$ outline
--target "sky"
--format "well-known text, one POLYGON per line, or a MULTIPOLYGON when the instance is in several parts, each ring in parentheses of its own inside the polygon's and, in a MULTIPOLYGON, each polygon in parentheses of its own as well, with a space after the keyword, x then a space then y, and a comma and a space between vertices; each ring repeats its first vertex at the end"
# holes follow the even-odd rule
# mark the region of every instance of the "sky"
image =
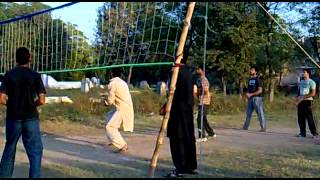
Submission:
MULTIPOLYGON (((65 22, 70 22, 77 25, 79 30, 81 30, 88 39, 90 44, 94 41, 96 25, 97 12, 98 8, 102 6, 104 2, 79 2, 79 3, 60 9, 52 11, 53 17, 61 19, 65 22)), ((292 19, 296 19, 298 15, 294 12, 288 12, 279 15, 281 16, 287 20, 291 21, 292 19)), ((70 2, 41 2, 52 7, 55 7, 63 5, 68 3, 70 2)))
MULTIPOLYGON (((94 34, 96 27, 97 12, 98 8, 102 6, 104 2, 79 2, 79 3, 60 9, 52 11, 53 16, 54 18, 58 18, 64 21, 65 22, 70 22, 79 26, 77 28, 83 32, 85 36, 89 38, 89 43, 91 44, 94 40, 94 34)), ((63 5, 68 3, 70 2, 41 2, 44 4, 48 5, 52 7, 55 7, 63 5)))
MULTIPOLYGON (((85 36, 89 38, 89 43, 92 43, 94 40, 94 33, 96 28, 96 24, 97 12, 98 8, 102 6, 104 2, 80 2, 78 3, 68 7, 62 8, 64 9, 54 10, 52 13, 54 17, 59 18, 66 22, 70 22, 78 25, 78 29, 84 32, 85 36)), ((285 12, 287 13, 280 14, 281 17, 286 19, 287 21, 291 22, 297 18, 297 13, 293 11, 289 12, 285 12)), ((56 7, 70 2, 41 2, 48 5, 52 7, 56 7)))

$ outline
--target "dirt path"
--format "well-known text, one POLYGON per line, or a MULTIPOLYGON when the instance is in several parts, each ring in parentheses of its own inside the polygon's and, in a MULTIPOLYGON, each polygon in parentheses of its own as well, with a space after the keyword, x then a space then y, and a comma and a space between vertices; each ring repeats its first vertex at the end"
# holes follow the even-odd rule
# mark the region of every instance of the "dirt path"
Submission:
MULTIPOLYGON (((89 135, 85 136, 74 136, 70 135, 66 136, 60 136, 53 134, 44 133, 42 137, 44 147, 43 164, 60 164, 70 166, 78 162, 95 164, 111 163, 115 164, 120 163, 134 163, 141 160, 148 164, 154 150, 157 132, 150 134, 141 134, 135 133, 131 134, 125 133, 125 138, 129 145, 129 152, 122 155, 114 153, 112 148, 108 147, 106 138, 102 130, 99 130, 100 134, 92 136, 89 135)), ((235 129, 216 128, 217 137, 209 140, 207 142, 197 143, 198 154, 201 146, 202 154, 214 153, 215 148, 228 148, 245 150, 248 149, 252 149, 264 151, 270 151, 270 149, 278 150, 295 149, 305 149, 312 146, 316 146, 314 143, 314 139, 308 138, 300 138, 294 137, 296 133, 296 129, 275 129, 271 131, 263 133, 251 130, 247 131, 235 129)), ((27 164, 27 158, 24 152, 23 146, 20 139, 16 159, 17 165, 18 163, 27 164)), ((159 159, 168 158, 170 159, 170 152, 167 137, 161 148, 159 159)), ((3 150, 3 137, 1 133, 0 144, 1 142, 1 153, 3 150)), ((25 175, 20 175, 18 170, 15 174, 16 177, 25 177, 25 175)))

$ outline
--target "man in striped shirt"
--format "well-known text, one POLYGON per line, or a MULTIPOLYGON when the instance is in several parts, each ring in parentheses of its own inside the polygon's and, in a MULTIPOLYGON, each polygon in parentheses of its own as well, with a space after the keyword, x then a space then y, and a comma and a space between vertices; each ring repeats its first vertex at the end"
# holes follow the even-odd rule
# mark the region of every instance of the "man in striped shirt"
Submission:
POLYGON ((194 94, 197 99, 198 97, 199 102, 198 107, 198 113, 197 122, 198 126, 199 138, 205 138, 205 131, 206 131, 209 137, 216 137, 216 135, 214 131, 210 126, 207 119, 207 111, 211 101, 211 98, 209 90, 209 82, 205 76, 205 72, 203 70, 203 64, 201 64, 197 67, 196 72, 196 74, 199 75, 199 79, 197 81, 196 86, 194 89, 194 94), (201 115, 203 114, 203 122, 201 124, 201 115), (202 105, 203 107, 203 113, 202 112, 202 105))

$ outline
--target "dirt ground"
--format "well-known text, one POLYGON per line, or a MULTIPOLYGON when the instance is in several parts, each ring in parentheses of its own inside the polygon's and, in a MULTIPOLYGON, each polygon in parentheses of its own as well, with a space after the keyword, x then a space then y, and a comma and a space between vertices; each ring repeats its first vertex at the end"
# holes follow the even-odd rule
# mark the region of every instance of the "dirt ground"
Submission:
MULTIPOLYGON (((111 163, 133 162, 138 159, 142 159, 148 162, 151 158, 154 150, 158 132, 152 132, 147 134, 143 133, 123 133, 129 147, 129 151, 124 154, 116 154, 112 148, 108 146, 108 142, 103 129, 96 129, 91 135, 92 130, 88 131, 61 134, 61 133, 47 131, 42 133, 42 139, 44 148, 43 159, 43 164, 58 164, 67 166, 73 162, 98 163, 106 162, 111 163)), ((197 148, 198 154, 208 154, 213 153, 216 148, 228 148, 245 150, 248 149, 254 149, 260 151, 269 151, 272 149, 280 151, 282 150, 305 149, 312 146, 320 146, 315 144, 315 140, 310 137, 304 138, 299 138, 295 137, 297 129, 273 129, 266 132, 259 132, 256 130, 248 130, 248 131, 237 129, 216 128, 217 137, 209 140, 206 142, 197 143, 197 148)), ((16 164, 22 163, 27 164, 28 160, 25 154, 21 140, 20 138, 16 158, 16 164)), ((171 156, 167 137, 161 147, 159 159, 170 158, 171 156)), ((2 154, 4 145, 3 136, 3 129, 1 129, 0 147, 2 154)), ((27 174, 21 175, 22 171, 15 170, 14 177, 25 177, 27 174)), ((27 172, 25 169, 23 173, 27 172)))

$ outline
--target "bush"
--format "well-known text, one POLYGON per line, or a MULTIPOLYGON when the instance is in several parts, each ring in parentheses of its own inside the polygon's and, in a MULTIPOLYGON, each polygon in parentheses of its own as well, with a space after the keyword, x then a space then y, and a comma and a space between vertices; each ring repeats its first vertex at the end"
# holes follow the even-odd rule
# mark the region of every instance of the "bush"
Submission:
MULTIPOLYGON (((245 100, 239 97, 239 95, 229 95, 225 97, 220 93, 212 93, 211 106, 210 104, 209 110, 209 114, 217 114, 221 115, 225 114, 227 115, 239 113, 245 113, 246 107, 247 104, 245 100)), ((267 96, 263 97, 263 105, 264 111, 269 112, 285 112, 289 110, 296 110, 296 107, 294 103, 294 97, 292 96, 283 96, 280 94, 276 94, 273 103, 269 102, 269 100, 267 96)), ((317 110, 320 105, 319 99, 315 99, 314 102, 313 106, 314 104, 313 110, 317 110)))
MULTIPOLYGON (((92 88, 89 93, 82 93, 79 89, 73 90, 57 90, 47 89, 47 96, 68 96, 75 102, 72 104, 47 104, 39 108, 40 112, 40 120, 62 121, 66 120, 79 122, 86 125, 90 125, 101 126, 105 112, 109 111, 111 107, 107 107, 100 103, 95 103, 89 102, 89 97, 99 98, 100 93, 106 93, 106 89, 92 88)), ((165 97, 161 96, 149 89, 130 88, 135 114, 140 117, 152 114, 158 115, 158 111, 165 101, 165 97)), ((234 114, 245 113, 246 106, 246 102, 237 95, 229 95, 225 97, 220 93, 212 92, 212 102, 208 109, 208 113, 214 115, 230 115, 234 114)), ((264 109, 267 112, 278 112, 283 113, 289 110, 295 110, 296 108, 293 102, 293 97, 288 97, 277 95, 274 99, 273 103, 269 102, 267 97, 263 97, 264 109)), ((314 110, 319 109, 320 103, 317 98, 314 102, 314 110)), ((0 113, 4 118, 5 111, 5 107, 1 106, 0 113)), ((195 110, 196 112, 198 102, 195 100, 195 110)))
MULTIPOLYGON (((75 121, 83 123, 89 125, 98 125, 103 119, 104 114, 112 108, 110 107, 106 107, 101 103, 97 103, 89 102, 89 98, 100 98, 100 93, 104 94, 107 90, 97 88, 93 88, 87 93, 82 93, 79 89, 73 90, 58 90, 48 89, 47 96, 69 96, 73 100, 74 104, 47 104, 41 107, 41 120, 64 120, 75 121)), ((151 90, 147 89, 137 89, 130 89, 134 108, 135 114, 144 115, 148 114, 153 113, 157 114, 161 106, 164 102, 165 98, 160 96, 151 90)))

